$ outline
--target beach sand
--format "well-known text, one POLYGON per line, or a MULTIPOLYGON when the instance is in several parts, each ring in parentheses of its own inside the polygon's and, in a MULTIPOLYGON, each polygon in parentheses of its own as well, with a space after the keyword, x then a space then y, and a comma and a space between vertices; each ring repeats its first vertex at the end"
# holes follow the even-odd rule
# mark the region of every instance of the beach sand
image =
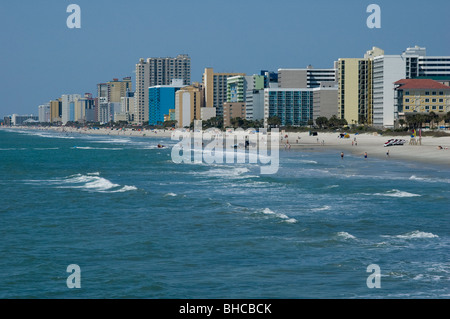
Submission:
MULTIPOLYGON (((411 136, 407 135, 401 136, 391 136, 387 134, 380 135, 376 134, 350 134, 350 138, 339 138, 340 133, 318 133, 318 136, 309 136, 309 132, 299 133, 282 132, 280 134, 280 150, 297 149, 295 150, 316 151, 331 150, 336 151, 336 155, 339 159, 341 152, 355 156, 359 156, 363 159, 366 152, 368 160, 372 157, 396 160, 414 161, 426 164, 435 164, 450 167, 450 135, 442 137, 422 137, 421 141, 421 145, 410 145, 411 136), (407 142, 402 146, 383 147, 389 139, 402 139, 407 142)), ((114 130, 103 128, 97 129, 57 127, 41 128, 15 127, 19 129, 27 129, 52 131, 69 134, 84 134, 129 137, 171 138, 173 130, 140 130, 140 131, 128 129, 122 130, 114 130)), ((239 134, 249 135, 243 132, 239 134)))
POLYGON ((440 137, 422 137, 421 141, 421 145, 410 145, 411 136, 407 135, 403 136, 391 136, 387 134, 382 135, 366 134, 350 134, 350 138, 346 139, 338 138, 340 133, 319 133, 318 136, 311 136, 307 133, 286 133, 282 135, 288 135, 288 139, 283 138, 281 142, 284 149, 287 141, 291 144, 291 149, 310 149, 318 151, 319 149, 336 150, 336 156, 340 157, 341 152, 355 156, 359 156, 363 159, 366 152, 368 160, 372 157, 396 160, 416 161, 427 164, 434 164, 450 166, 450 136, 440 137), (407 142, 402 146, 395 146, 385 147, 384 144, 391 139, 402 139, 407 142))

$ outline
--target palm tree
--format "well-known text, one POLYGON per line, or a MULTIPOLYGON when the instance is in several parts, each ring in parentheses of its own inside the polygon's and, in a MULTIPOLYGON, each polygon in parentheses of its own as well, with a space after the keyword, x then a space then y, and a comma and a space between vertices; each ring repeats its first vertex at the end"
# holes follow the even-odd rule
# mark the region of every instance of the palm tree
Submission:
POLYGON ((273 125, 273 127, 277 127, 281 125, 282 123, 281 119, 277 116, 273 116, 268 118, 268 125, 272 127, 273 125))
POLYGON ((436 121, 437 120, 439 119, 439 115, 433 112, 430 112, 428 115, 431 122, 430 124, 431 128, 433 128, 436 121))
POLYGON ((328 126, 328 122, 329 122, 327 118, 325 117, 318 117, 316 120, 316 124, 321 128, 323 128, 327 126, 328 126))

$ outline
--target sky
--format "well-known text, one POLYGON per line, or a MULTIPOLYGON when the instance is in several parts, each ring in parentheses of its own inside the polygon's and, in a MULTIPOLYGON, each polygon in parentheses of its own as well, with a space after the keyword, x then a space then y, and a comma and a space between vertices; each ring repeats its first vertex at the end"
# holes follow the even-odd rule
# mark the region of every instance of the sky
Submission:
POLYGON ((135 64, 142 58, 175 56, 188 53, 191 58, 191 82, 200 82, 205 67, 213 67, 216 72, 240 72, 248 74, 259 74, 260 70, 276 71, 280 68, 304 68, 309 65, 319 68, 331 68, 337 59, 363 57, 365 52, 375 46, 385 49, 385 54, 400 54, 408 47, 418 45, 426 48, 429 56, 450 55, 449 17, 450 1, 446 0, 368 0, 316 0, 312 1, 292 0, 209 0, 173 1, 133 0, 124 1, 110 0, 21 0, 19 1, 0 1, 0 117, 13 114, 38 114, 38 106, 66 94, 96 93, 96 84, 131 75, 135 87, 135 64), (69 4, 77 4, 81 9, 81 28, 68 29, 66 22, 71 13, 66 12, 69 4), (372 2, 381 7, 381 28, 368 28, 366 22, 371 13, 365 12, 372 2))

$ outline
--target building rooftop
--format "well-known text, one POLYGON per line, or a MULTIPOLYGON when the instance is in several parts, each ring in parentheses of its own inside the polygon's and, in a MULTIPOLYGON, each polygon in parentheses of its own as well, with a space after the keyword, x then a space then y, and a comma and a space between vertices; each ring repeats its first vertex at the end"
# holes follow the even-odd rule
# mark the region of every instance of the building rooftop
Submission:
POLYGON ((427 89, 446 90, 450 90, 450 86, 445 85, 441 83, 431 79, 403 79, 393 83, 398 86, 399 89, 427 89))

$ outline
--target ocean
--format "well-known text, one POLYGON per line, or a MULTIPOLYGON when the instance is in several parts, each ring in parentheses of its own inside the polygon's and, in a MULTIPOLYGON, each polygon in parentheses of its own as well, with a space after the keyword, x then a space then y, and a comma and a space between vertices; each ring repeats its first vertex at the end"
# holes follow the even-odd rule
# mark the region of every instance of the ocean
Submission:
POLYGON ((280 150, 279 171, 273 175, 261 175, 257 164, 175 164, 171 158, 171 148, 157 149, 158 142, 172 147, 176 142, 169 139, 69 134, 44 131, 0 130, 0 298, 65 298, 212 299, 403 298, 450 298, 450 169, 417 163, 346 155, 342 161, 340 151, 280 150), (68 265, 79 265, 78 288, 68 288, 68 265), (370 264, 379 266, 379 276, 371 278, 370 264), (370 289, 369 280, 379 285, 370 289))

